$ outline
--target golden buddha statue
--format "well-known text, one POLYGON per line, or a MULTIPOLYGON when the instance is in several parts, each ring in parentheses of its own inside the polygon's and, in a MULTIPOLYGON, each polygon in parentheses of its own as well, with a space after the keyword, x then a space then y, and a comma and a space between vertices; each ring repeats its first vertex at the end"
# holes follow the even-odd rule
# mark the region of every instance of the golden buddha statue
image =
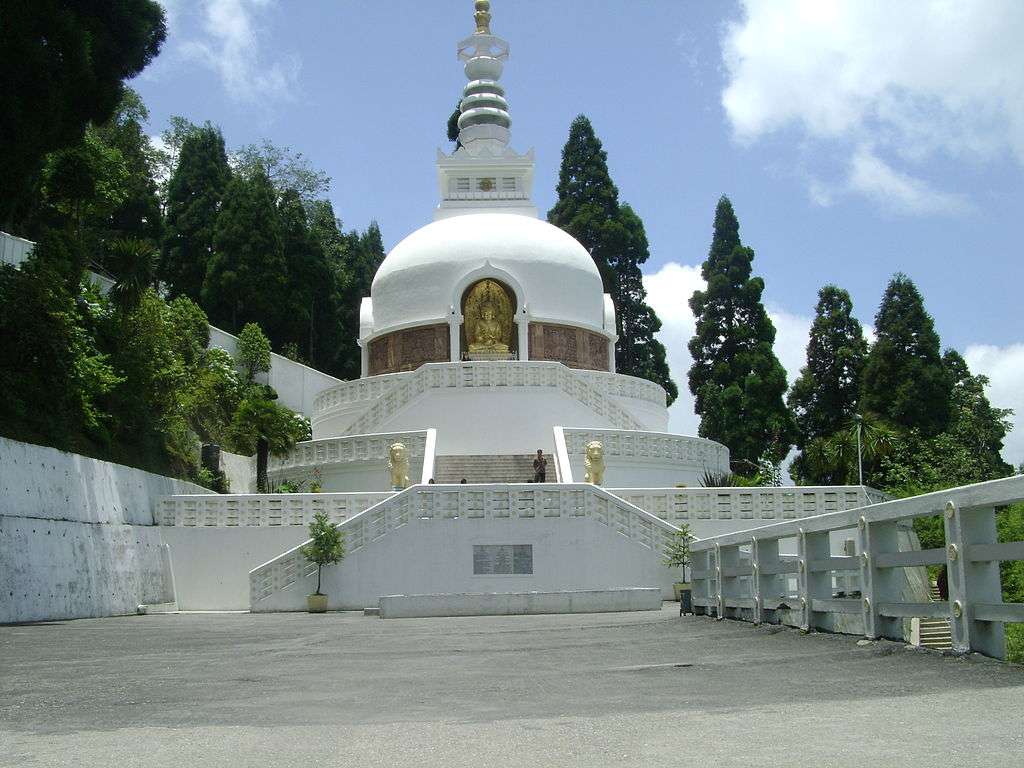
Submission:
POLYGON ((486 279, 475 284, 467 294, 464 307, 468 351, 472 354, 506 354, 510 352, 513 306, 507 292, 497 281, 486 279))

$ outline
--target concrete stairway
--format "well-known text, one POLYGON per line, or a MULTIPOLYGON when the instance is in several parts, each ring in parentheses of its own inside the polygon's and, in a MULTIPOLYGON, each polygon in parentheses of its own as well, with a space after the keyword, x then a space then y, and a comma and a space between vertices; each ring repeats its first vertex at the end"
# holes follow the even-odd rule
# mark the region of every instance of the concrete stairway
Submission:
MULTIPOLYGON (((945 619, 931 619, 921 618, 920 623, 920 646, 938 650, 947 650, 952 648, 951 634, 949 621, 945 619)), ((931 588, 931 600, 936 602, 940 600, 938 588, 934 584, 931 588)))
MULTIPOLYGON (((437 455, 435 459, 434 480, 438 484, 459 483, 464 477, 468 483, 524 483, 533 480, 533 455, 437 455)), ((546 454, 548 460, 547 475, 547 482, 555 482, 554 458, 550 454, 546 454)))

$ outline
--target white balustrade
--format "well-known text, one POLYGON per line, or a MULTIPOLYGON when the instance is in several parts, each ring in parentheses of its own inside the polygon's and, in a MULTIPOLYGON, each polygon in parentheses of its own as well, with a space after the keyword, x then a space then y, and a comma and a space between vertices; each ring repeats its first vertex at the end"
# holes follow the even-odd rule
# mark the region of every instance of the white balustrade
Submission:
MULTIPOLYGON (((526 521, 541 518, 593 519, 639 544, 660 554, 664 552, 678 528, 595 486, 549 484, 542 486, 524 484, 520 485, 415 485, 336 525, 346 533, 346 551, 354 552, 413 520, 474 520, 482 518, 515 519, 526 521)), ((250 590, 252 604, 290 586, 316 569, 300 552, 301 545, 250 571, 250 590)))
POLYGON ((785 487, 647 488, 608 488, 609 492, 654 515, 673 524, 703 520, 774 520, 795 519, 858 508, 883 501, 888 497, 878 491, 862 486, 793 486, 785 487))
POLYGON ((192 527, 264 527, 309 525, 316 513, 323 512, 335 523, 339 523, 394 495, 393 491, 370 493, 309 493, 281 494, 179 495, 162 497, 157 505, 156 524, 163 526, 192 527))
POLYGON ((405 444, 410 459, 422 458, 426 449, 428 430, 345 436, 315 440, 298 443, 287 456, 279 457, 271 456, 268 462, 268 474, 276 479, 289 472, 300 472, 340 464, 362 461, 387 461, 389 457, 389 446, 396 442, 405 444))
POLYGON ((532 387, 555 387, 574 398, 621 429, 639 430, 644 426, 627 410, 614 401, 610 396, 633 397, 664 406, 665 394, 661 387, 651 382, 617 374, 571 369, 556 361, 466 361, 458 363, 428 363, 411 372, 385 375, 347 382, 324 391, 314 402, 313 426, 355 403, 365 403, 365 408, 344 431, 350 434, 366 432, 428 390, 456 388, 532 387))
POLYGON ((1024 603, 1002 603, 999 565, 1001 561, 1024 560, 1024 541, 998 543, 995 517, 997 508, 1024 501, 1024 475, 845 510, 703 539, 692 543, 694 602, 697 612, 746 621, 784 623, 810 630, 842 631, 843 619, 857 619, 866 638, 902 639, 904 618, 948 618, 956 652, 974 651, 1002 659, 1005 653, 1004 622, 1024 622, 1024 603), (903 570, 930 565, 947 566, 949 600, 937 602, 912 602, 902 598, 903 570), (899 529, 915 518, 942 515, 947 543, 945 548, 900 550, 899 529), (832 593, 835 573, 854 572, 859 575, 860 599, 842 599, 832 593), (829 534, 848 530, 855 531, 856 556, 831 556, 829 534), (779 540, 796 540, 798 557, 792 561, 779 557, 779 540), (788 594, 782 581, 796 575, 797 593, 788 594))
POLYGON ((725 446, 703 438, 655 432, 614 429, 586 429, 564 428, 565 443, 569 456, 582 456, 588 443, 595 440, 601 442, 605 457, 644 461, 678 463, 699 469, 704 468, 710 471, 716 471, 729 465, 729 453, 725 446))

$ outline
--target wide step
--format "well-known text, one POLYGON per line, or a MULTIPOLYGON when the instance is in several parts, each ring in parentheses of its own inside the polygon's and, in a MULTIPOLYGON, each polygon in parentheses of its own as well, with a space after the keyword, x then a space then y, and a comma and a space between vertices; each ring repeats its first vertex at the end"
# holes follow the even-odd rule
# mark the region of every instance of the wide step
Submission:
MULTIPOLYGON (((459 483, 464 479, 469 483, 519 483, 532 482, 534 475, 533 465, 534 455, 458 455, 436 456, 434 481, 440 484, 459 483)), ((552 456, 548 454, 547 481, 554 482, 555 478, 554 461, 552 456)))

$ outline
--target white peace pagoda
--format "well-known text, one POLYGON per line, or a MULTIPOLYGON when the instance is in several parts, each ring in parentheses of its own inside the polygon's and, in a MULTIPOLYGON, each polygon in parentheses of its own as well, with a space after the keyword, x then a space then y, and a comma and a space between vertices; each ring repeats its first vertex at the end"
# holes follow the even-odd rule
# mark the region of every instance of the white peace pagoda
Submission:
POLYGON ((701 475, 729 470, 729 450, 710 439, 667 433, 666 392, 656 383, 615 372, 616 311, 587 250, 570 235, 540 219, 532 199, 533 151, 520 155, 509 147, 511 118, 500 80, 509 45, 490 31, 489 2, 476 1, 476 31, 457 46, 468 80, 460 106, 459 147, 450 156, 438 151, 439 202, 432 221, 395 245, 380 267, 360 310, 361 379, 341 382, 276 357, 270 378, 285 402, 308 412, 314 438, 270 463, 271 483, 288 480, 320 485, 320 493, 171 496, 162 500, 159 519, 174 567, 178 607, 197 609, 303 610, 316 573, 298 550, 314 512, 325 512, 347 535, 348 557, 322 574, 332 609, 383 606, 382 597, 415 595, 404 609, 452 613, 622 609, 670 596, 680 571, 664 566, 664 550, 680 523, 689 524, 697 537, 740 530, 778 519, 860 506, 866 489, 699 488, 701 475), (538 448, 549 458, 545 484, 534 484, 533 459, 538 448))

